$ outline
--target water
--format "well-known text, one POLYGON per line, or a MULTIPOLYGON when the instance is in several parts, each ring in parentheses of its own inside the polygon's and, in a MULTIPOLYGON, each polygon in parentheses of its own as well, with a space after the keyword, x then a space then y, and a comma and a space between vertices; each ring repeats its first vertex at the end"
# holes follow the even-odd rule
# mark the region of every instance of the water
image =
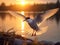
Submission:
MULTIPOLYGON (((5 16, 1 16, 2 14, 0 14, 0 32, 1 31, 8 32, 6 31, 12 28, 14 28, 12 30, 16 31, 16 34, 23 35, 21 34, 26 35, 26 37, 31 38, 31 34, 32 34, 33 31, 27 23, 28 22, 24 22, 24 33, 21 32, 22 28, 21 30, 22 25, 21 24, 22 22, 20 21, 24 20, 21 16, 20 19, 17 15, 16 18, 12 15, 8 13, 7 14, 3 14, 5 16), (30 36, 28 37, 29 34, 30 36)), ((37 36, 38 40, 44 40, 53 41, 57 42, 55 41, 60 41, 60 27, 59 29, 60 25, 60 23, 58 27, 57 24, 54 18, 53 23, 51 20, 47 21, 45 21, 41 27, 45 27, 48 26, 48 29, 44 30, 46 29, 43 29, 43 34, 40 30, 40 34, 38 35, 37 36)), ((33 12, 32 14, 31 12, 29 13, 30 12, 26 13, 24 11, 24 13, 26 17, 31 16, 29 17, 34 18, 35 14, 34 16, 35 13, 33 12)), ((15 13, 14 15, 16 15, 15 13)))

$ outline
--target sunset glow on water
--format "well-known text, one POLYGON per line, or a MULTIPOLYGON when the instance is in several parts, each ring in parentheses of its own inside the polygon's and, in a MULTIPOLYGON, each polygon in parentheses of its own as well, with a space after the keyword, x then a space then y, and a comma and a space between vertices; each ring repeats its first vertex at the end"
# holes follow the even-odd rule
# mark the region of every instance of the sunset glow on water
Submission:
MULTIPOLYGON (((23 37, 24 35, 25 30, 24 32, 24 30, 25 24, 22 19, 21 21, 21 31, 23 37)), ((21 11, 21 14, 24 15, 24 11, 21 11)))

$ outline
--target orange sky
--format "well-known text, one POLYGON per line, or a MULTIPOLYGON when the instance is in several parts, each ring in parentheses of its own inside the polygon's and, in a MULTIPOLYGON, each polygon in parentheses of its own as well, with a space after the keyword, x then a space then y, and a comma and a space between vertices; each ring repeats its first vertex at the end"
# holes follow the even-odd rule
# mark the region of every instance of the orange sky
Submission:
MULTIPOLYGON (((24 0, 26 2, 31 3, 29 4, 34 3, 41 3, 52 2, 56 2, 56 0, 24 0)), ((23 0, 1 0, 0 1, 0 3, 4 2, 8 5, 12 3, 12 4, 19 3, 23 0)))

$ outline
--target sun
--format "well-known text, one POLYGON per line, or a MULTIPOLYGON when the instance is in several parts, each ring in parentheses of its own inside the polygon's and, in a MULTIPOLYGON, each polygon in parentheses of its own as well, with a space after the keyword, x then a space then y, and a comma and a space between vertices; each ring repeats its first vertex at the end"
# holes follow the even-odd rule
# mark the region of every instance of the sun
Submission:
POLYGON ((17 3, 23 5, 27 4, 28 3, 24 0, 16 0, 17 3))
POLYGON ((21 3, 21 5, 25 5, 26 4, 23 0, 21 3))

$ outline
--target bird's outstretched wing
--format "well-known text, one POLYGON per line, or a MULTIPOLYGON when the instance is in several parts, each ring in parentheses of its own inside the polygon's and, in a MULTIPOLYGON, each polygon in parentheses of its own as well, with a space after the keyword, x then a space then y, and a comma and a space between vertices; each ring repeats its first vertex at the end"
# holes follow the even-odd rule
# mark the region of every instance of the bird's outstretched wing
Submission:
POLYGON ((37 14, 37 15, 34 19, 35 22, 38 23, 42 22, 49 18, 55 14, 56 14, 56 12, 60 9, 58 8, 54 9, 52 9, 47 11, 41 15, 39 14, 37 14))
POLYGON ((16 16, 20 17, 20 16, 24 18, 26 18, 24 15, 14 11, 9 11, 10 14, 16 16))

